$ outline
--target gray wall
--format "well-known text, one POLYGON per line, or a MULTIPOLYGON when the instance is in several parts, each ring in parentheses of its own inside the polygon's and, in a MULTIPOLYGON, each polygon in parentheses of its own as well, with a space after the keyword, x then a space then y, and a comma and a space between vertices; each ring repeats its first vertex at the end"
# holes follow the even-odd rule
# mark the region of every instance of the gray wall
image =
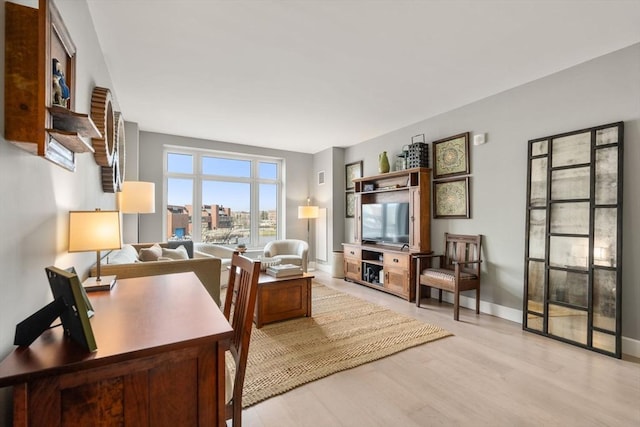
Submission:
POLYGON ((307 196, 312 194, 311 189, 314 175, 309 173, 313 168, 313 155, 237 144, 140 131, 139 136, 139 156, 140 160, 139 173, 139 180, 155 182, 156 186, 156 213, 141 215, 140 222, 140 241, 144 242, 165 241, 163 225, 163 151, 165 145, 180 146, 223 151, 233 153, 243 153, 284 159, 285 163, 284 172, 284 195, 285 202, 284 211, 286 215, 284 224, 285 237, 306 240, 307 236, 307 222, 297 218, 297 206, 305 204, 307 196))
MULTIPOLYGON (((527 140, 618 121, 625 121, 623 235, 623 337, 640 340, 640 262, 640 197, 637 186, 640 181, 640 63, 640 43, 544 78, 348 148, 345 154, 345 163, 364 159, 364 175, 377 174, 377 153, 386 150, 391 156, 399 153, 403 144, 409 143, 412 135, 424 133, 428 142, 465 132, 487 133, 488 141, 485 145, 471 146, 471 219, 455 220, 436 219, 432 221, 432 245, 435 251, 442 250, 444 231, 485 235, 482 296, 482 310, 521 322, 524 268, 524 253, 527 140)), ((353 221, 345 221, 345 242, 352 236, 353 221)), ((623 350, 634 347, 637 355, 639 343, 623 340, 623 350)))
MULTIPOLYGON (((90 265, 95 262, 95 252, 68 254, 68 212, 72 210, 115 209, 115 195, 103 193, 101 188, 100 171, 91 154, 77 155, 77 171, 73 173, 44 159, 27 153, 4 140, 4 119, 0 131, 0 197, 3 207, 0 211, 0 234, 2 241, 0 248, 0 288, 2 292, 0 303, 0 357, 4 358, 13 348, 15 324, 53 300, 43 268, 52 265, 63 267, 75 266, 81 275, 85 275, 90 265)), ((84 113, 89 113, 91 93, 94 86, 113 87, 85 2, 57 0, 56 4, 77 48, 76 111, 84 113)), ((0 425, 10 425, 10 388, 0 389, 0 425)), ((5 9, 1 6, 0 15, 2 46, 4 41, 5 9)), ((4 54, 0 58, 0 76, 4 77, 4 54)), ((4 103, 0 103, 0 117, 4 117, 4 103)), ((20 3, 37 7, 37 1, 20 3)), ((115 105, 117 111, 117 94, 113 93, 115 105)), ((4 94, 4 84, 0 84, 0 91, 4 94)))

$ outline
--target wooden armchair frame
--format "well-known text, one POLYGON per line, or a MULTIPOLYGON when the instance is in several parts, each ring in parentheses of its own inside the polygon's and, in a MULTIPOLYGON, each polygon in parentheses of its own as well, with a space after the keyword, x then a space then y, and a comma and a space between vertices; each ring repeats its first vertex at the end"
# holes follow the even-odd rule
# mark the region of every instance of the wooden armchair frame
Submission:
POLYGON ((481 273, 480 269, 482 261, 481 254, 482 235, 460 235, 445 233, 445 247, 444 254, 440 255, 427 254, 423 255, 415 255, 416 261, 416 306, 420 307, 420 302, 422 294, 421 289, 423 285, 427 288, 426 297, 430 296, 430 288, 435 288, 439 290, 439 302, 442 302, 442 290, 452 292, 454 296, 454 320, 459 320, 459 304, 460 292, 476 289, 476 313, 479 315, 481 273), (439 268, 431 267, 432 258, 439 258, 439 268), (425 265, 429 261, 429 266, 425 265))
POLYGON ((226 406, 226 420, 232 419, 233 427, 241 427, 242 399, 242 394, 250 340, 254 314, 260 269, 260 262, 241 256, 238 252, 234 252, 231 261, 228 284, 223 311, 225 316, 233 328, 233 334, 230 345, 230 351, 235 363, 235 376, 232 380, 233 386, 231 399, 227 399, 226 406))

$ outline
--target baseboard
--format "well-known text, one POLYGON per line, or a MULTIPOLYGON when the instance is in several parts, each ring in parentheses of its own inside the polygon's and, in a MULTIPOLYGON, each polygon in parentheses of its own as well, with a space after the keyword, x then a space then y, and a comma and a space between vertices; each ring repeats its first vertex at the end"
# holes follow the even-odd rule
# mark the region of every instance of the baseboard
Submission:
POLYGON ((622 353, 633 357, 640 358, 640 340, 638 340, 622 336, 622 353))
MULTIPOLYGON (((522 310, 518 310, 487 302, 481 300, 480 305, 480 309, 481 313, 492 315, 500 318, 522 324, 522 310)), ((639 340, 622 336, 622 353, 633 357, 640 358, 640 340, 639 340)), ((474 310, 475 310, 475 298, 472 298, 462 295, 460 297, 460 306, 474 310)), ((453 295, 450 293, 443 293, 443 300, 453 304, 453 295)), ((437 299, 437 291, 433 290, 432 293, 432 299, 435 295, 437 299)))

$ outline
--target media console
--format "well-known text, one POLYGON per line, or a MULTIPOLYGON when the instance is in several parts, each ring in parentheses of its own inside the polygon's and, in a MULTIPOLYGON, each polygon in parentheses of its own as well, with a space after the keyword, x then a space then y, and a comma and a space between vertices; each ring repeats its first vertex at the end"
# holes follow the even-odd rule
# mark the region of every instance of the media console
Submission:
POLYGON ((390 293, 411 301, 415 299, 415 263, 412 254, 431 254, 430 237, 430 178, 431 170, 427 168, 414 168, 378 175, 355 179, 355 208, 354 243, 343 243, 345 279, 390 293), (399 217, 406 214, 399 211, 395 222, 383 217, 389 213, 382 213, 379 219, 369 216, 365 219, 372 224, 363 224, 363 207, 391 205, 392 204, 408 204, 408 218, 399 217), (407 235, 397 235, 398 227, 388 234, 371 232, 371 229, 381 228, 379 222, 400 223, 408 219, 407 235), (363 226, 365 239, 375 235, 374 240, 363 240, 363 226))

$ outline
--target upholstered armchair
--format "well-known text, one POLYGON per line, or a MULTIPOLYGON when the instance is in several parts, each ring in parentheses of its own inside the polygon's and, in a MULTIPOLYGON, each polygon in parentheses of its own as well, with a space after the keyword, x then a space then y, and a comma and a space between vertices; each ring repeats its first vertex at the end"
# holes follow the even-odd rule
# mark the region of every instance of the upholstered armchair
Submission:
POLYGON ((268 242, 263 249, 263 255, 264 257, 280 259, 282 264, 291 264, 300 265, 305 273, 307 272, 308 260, 308 243, 302 240, 290 239, 285 239, 268 242))

